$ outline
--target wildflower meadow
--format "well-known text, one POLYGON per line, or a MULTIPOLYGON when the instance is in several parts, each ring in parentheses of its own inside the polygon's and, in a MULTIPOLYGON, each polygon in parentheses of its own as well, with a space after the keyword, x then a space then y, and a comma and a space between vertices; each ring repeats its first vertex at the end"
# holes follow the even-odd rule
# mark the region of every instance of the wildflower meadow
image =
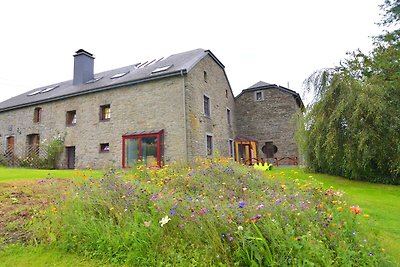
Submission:
POLYGON ((70 253, 77 253, 83 256, 107 261, 111 264, 133 266, 379 266, 384 260, 380 246, 362 223, 366 220, 361 207, 348 205, 342 192, 331 189, 324 189, 316 183, 267 176, 265 170, 259 170, 238 164, 227 159, 199 160, 189 165, 176 163, 158 170, 139 166, 127 171, 110 170, 100 178, 87 177, 84 173, 77 173, 77 178, 59 192, 60 198, 45 211, 37 215, 31 226, 35 242, 41 245, 55 247, 70 253))

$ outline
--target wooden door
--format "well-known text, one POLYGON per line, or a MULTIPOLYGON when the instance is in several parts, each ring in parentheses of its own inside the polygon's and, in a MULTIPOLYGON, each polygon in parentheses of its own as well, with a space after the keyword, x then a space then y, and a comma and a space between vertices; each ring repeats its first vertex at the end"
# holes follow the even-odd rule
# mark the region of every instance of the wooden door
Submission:
POLYGON ((15 145, 15 140, 14 136, 10 136, 8 137, 7 138, 7 143, 6 154, 10 155, 14 155, 15 145))
POLYGON ((67 169, 75 169, 75 146, 70 146, 72 147, 66 147, 67 155, 67 169))

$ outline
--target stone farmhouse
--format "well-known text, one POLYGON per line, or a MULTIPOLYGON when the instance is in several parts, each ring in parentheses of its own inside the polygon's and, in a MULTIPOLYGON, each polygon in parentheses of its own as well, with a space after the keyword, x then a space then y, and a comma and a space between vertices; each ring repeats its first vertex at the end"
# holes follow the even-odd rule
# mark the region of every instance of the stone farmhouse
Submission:
POLYGON ((252 164, 256 159, 274 157, 274 152, 281 157, 299 157, 293 138, 293 128, 290 123, 292 117, 300 111, 303 105, 298 94, 286 88, 261 82, 245 90, 235 98, 231 88, 223 65, 210 50, 198 49, 172 55, 166 58, 144 62, 100 73, 94 73, 94 56, 81 48, 74 56, 73 79, 39 88, 34 89, 0 103, 0 153, 9 157, 24 157, 24 149, 18 151, 16 147, 35 148, 39 154, 40 143, 60 135, 65 136, 65 150, 59 162, 59 168, 75 169, 90 167, 97 168, 114 167, 128 168, 140 162, 149 165, 161 166, 173 161, 191 161, 198 157, 212 157, 214 153, 252 164), (275 144, 277 151, 271 151, 275 144))

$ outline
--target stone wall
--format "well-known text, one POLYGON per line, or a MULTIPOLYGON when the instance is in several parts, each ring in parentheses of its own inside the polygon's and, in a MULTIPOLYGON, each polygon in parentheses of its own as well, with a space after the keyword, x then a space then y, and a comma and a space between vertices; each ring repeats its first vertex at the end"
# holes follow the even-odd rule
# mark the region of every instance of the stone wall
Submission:
POLYGON ((189 73, 186 78, 185 89, 186 106, 187 128, 188 154, 188 160, 192 160, 198 156, 203 157, 207 156, 206 145, 206 135, 211 135, 213 139, 213 151, 215 155, 229 156, 229 139, 233 140, 235 137, 234 97, 228 81, 224 71, 209 55, 200 61, 189 73), (204 115, 204 94, 210 98, 211 114, 209 117, 204 115), (228 124, 227 113, 227 109, 230 109, 231 125, 228 124))
MULTIPOLYGON (((76 152, 76 159, 75 164, 76 168, 95 167, 93 168, 122 167, 122 135, 129 132, 157 130, 164 129, 164 159, 167 163, 176 160, 186 160, 185 125, 185 112, 183 104, 184 77, 173 77, 121 88, 89 94, 35 106, 27 107, 0 113, 0 134, 2 140, 0 150, 4 151, 7 137, 11 135, 15 136, 15 142, 18 146, 27 144, 27 134, 39 134, 41 141, 48 140, 59 134, 66 134, 65 146, 75 146, 76 152), (111 119, 107 121, 99 121, 100 105, 111 104, 111 119), (76 126, 66 126, 66 111, 76 110, 77 116, 76 126), (35 107, 42 107, 42 118, 40 123, 33 123, 33 116, 35 107), (110 152, 100 152, 100 143, 110 143, 110 152)), ((59 167, 66 167, 65 154, 59 167)))
POLYGON ((276 88, 262 89, 262 100, 257 100, 255 95, 257 91, 251 91, 245 92, 235 100, 236 106, 236 115, 237 133, 239 136, 254 139, 258 141, 258 158, 266 158, 261 149, 265 144, 265 142, 271 142, 278 147, 278 151, 274 156, 279 158, 282 157, 291 157, 295 156, 299 157, 297 146, 294 139, 295 126, 295 122, 298 117, 300 110, 292 94, 288 93, 276 88))

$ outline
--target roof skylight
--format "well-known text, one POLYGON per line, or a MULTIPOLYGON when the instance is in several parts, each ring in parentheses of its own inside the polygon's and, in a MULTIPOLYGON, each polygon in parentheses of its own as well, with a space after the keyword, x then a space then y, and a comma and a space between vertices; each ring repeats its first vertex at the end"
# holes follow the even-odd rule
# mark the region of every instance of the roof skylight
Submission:
POLYGON ((87 84, 94 83, 98 81, 104 77, 95 77, 95 78, 84 83, 87 84))
POLYGON ((31 96, 39 94, 41 91, 42 90, 38 90, 36 91, 35 91, 31 93, 28 94, 28 96, 31 96))
POLYGON ((130 71, 129 70, 125 72, 118 73, 110 77, 110 79, 114 79, 122 77, 129 73, 130 71))
POLYGON ((60 86, 58 85, 54 85, 56 86, 52 86, 44 89, 39 93, 46 93, 60 86))
POLYGON ((172 65, 167 65, 165 66, 159 67, 153 70, 152 72, 153 73, 151 74, 156 73, 168 70, 171 66, 172 68, 172 65))

